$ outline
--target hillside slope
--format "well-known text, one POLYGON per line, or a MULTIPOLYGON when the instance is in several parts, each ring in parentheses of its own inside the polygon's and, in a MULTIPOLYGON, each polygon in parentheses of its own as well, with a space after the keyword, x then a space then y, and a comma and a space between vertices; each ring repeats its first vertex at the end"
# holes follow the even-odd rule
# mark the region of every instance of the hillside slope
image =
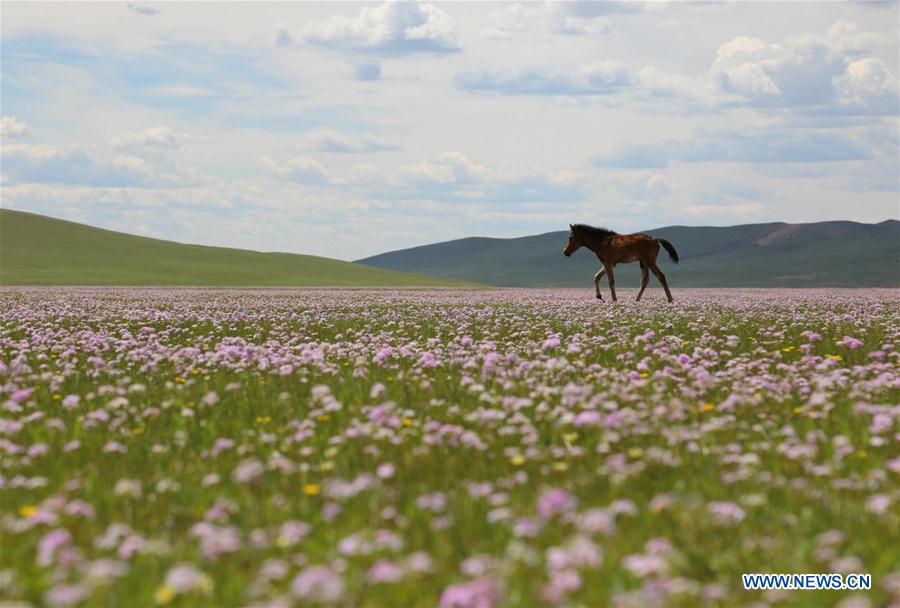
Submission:
POLYGON ((464 286, 472 283, 394 271, 314 256, 280 253, 264 253, 244 250, 184 244, 130 235, 24 212, 0 209, 0 285, 42 284, 47 285, 209 285, 234 286, 464 286))
MULTIPOLYGON (((890 220, 876 224, 843 221, 802 224, 769 223, 723 227, 695 227, 673 226, 647 231, 674 243, 682 263, 675 267, 662 251, 659 258, 672 286, 734 287, 900 286, 900 221, 890 220)), ((568 259, 561 254, 567 238, 567 230, 511 239, 467 238, 391 252, 366 258, 358 262, 384 268, 480 282, 498 286, 590 286, 592 274, 599 268, 596 256, 583 249, 568 259)), ((637 264, 619 266, 616 270, 616 285, 633 286, 639 285, 640 273, 637 264)))

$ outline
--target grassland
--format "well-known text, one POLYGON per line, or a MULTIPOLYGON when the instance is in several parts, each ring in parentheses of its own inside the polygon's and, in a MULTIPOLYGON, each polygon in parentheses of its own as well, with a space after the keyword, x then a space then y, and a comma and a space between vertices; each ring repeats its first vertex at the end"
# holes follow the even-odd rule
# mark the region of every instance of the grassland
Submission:
POLYGON ((834 606, 887 606, 900 596, 900 409, 900 308, 896 291, 675 291, 676 304, 668 306, 656 290, 641 303, 599 304, 584 290, 291 291, 28 289, 0 291, 0 512, 0 594, 8 600, 55 606, 428 606, 482 608, 493 606, 834 606), (766 592, 743 590, 741 573, 869 573, 872 590, 766 592))
POLYGON ((280 253, 267 253, 225 248, 183 244, 162 240, 140 237, 12 210, 0 209, 0 285, 98 285, 315 286, 471 286, 475 283, 389 270, 314 256, 280 253))

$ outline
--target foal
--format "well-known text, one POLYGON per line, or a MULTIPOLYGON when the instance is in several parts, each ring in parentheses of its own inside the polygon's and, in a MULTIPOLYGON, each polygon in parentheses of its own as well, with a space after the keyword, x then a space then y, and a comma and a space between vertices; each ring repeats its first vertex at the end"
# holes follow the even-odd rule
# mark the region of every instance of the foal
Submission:
POLYGON ((664 288, 668 301, 674 302, 665 277, 656 263, 660 245, 667 251, 671 260, 677 264, 679 260, 676 250, 667 240, 640 233, 622 235, 604 228, 598 228, 582 224, 570 224, 570 232, 564 255, 568 257, 581 247, 586 247, 595 253, 603 266, 594 276, 594 281, 597 298, 602 300, 599 284, 603 275, 607 274, 613 302, 617 301, 613 269, 619 263, 631 263, 639 260, 642 276, 641 287, 635 301, 639 301, 649 281, 649 272, 653 272, 664 288))

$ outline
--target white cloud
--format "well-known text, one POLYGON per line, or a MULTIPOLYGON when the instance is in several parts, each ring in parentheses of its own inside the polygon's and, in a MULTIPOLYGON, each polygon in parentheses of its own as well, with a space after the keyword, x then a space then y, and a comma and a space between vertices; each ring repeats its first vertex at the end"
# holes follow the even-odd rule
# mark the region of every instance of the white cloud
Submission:
POLYGON ((4 172, 15 183, 29 182, 46 183, 65 183, 101 186, 141 186, 151 177, 145 163, 141 159, 131 156, 121 156, 106 162, 95 160, 83 146, 32 145, 9 144, 2 147, 2 153, 4 172))
POLYGON ((778 86, 766 72, 776 63, 774 57, 781 53, 784 48, 779 45, 768 45, 760 39, 740 35, 719 48, 711 70, 712 76, 723 91, 746 96, 778 96, 782 93, 778 86))
POLYGON ((262 156, 259 161, 280 179, 303 184, 313 185, 328 184, 329 177, 324 167, 318 162, 312 159, 304 157, 294 157, 283 163, 278 162, 268 156, 262 156))
POLYGON ((709 75, 728 98, 725 102, 769 106, 808 107, 828 108, 839 112, 848 107, 885 114, 896 113, 896 99, 890 104, 890 95, 896 98, 896 79, 882 62, 869 56, 880 36, 860 30, 857 24, 839 20, 829 28, 824 35, 811 34, 789 37, 782 42, 770 43, 748 36, 740 36, 719 47, 709 75))
POLYGON ((882 36, 861 29, 856 23, 838 20, 823 33, 809 33, 784 37, 782 41, 770 42, 750 35, 739 35, 719 46, 707 71, 689 74, 651 64, 639 70, 633 82, 651 96, 647 103, 657 105, 656 97, 669 97, 688 109, 710 113, 736 107, 793 109, 808 115, 812 111, 821 115, 889 115, 898 113, 897 79, 882 60, 871 56, 882 36))
POLYGON ((482 31, 481 35, 486 38, 497 39, 509 39, 513 33, 532 32, 567 35, 600 35, 610 32, 611 22, 607 15, 615 13, 637 12, 643 10, 643 4, 636 2, 592 2, 546 1, 538 3, 518 3, 507 6, 491 14, 489 20, 491 27, 482 31))
POLYGON ((172 188, 201 183, 207 181, 194 166, 157 166, 142 158, 128 154, 106 157, 84 145, 41 145, 7 144, 1 148, 5 180, 12 184, 66 184, 113 188, 118 187, 145 188, 149 187, 172 188))
POLYGON ((865 109, 887 114, 898 114, 898 79, 890 72, 882 61, 876 58, 868 57, 853 62, 849 64, 843 74, 835 78, 834 85, 838 93, 841 104, 851 107, 865 109))
POLYGON ((393 167, 365 165, 355 166, 340 178, 341 182, 369 196, 390 200, 416 200, 442 202, 512 203, 573 201, 584 199, 580 174, 569 171, 550 171, 528 165, 507 165, 492 167, 476 163, 460 152, 447 152, 439 157, 393 167))
POLYGON ((172 149, 176 149, 180 147, 179 141, 175 134, 170 128, 164 126, 160 126, 146 129, 136 133, 128 132, 114 138, 110 141, 110 145, 116 149, 151 148, 172 149))
POLYGON ((376 62, 361 62, 353 66, 353 76, 355 80, 362 81, 376 81, 381 78, 382 72, 380 64, 376 62))
POLYGON ((710 106, 717 102, 716 86, 711 82, 702 78, 690 77, 671 70, 664 69, 648 64, 638 71, 635 82, 647 92, 656 97, 676 98, 682 102, 693 103, 710 106))
POLYGON ((105 206, 133 206, 162 208, 174 205, 180 207, 203 207, 231 208, 234 199, 219 189, 204 186, 176 188, 102 187, 78 184, 45 184, 31 183, 13 185, 3 188, 4 204, 32 203, 53 208, 59 205, 76 205, 94 209, 105 206))
POLYGON ((615 168, 655 168, 668 166, 671 161, 690 163, 717 162, 762 163, 816 163, 872 159, 876 154, 876 142, 869 137, 861 137, 834 131, 815 129, 785 129, 777 128, 759 128, 750 133, 734 129, 696 131, 690 139, 665 141, 646 144, 627 144, 615 146, 612 150, 593 159, 593 164, 600 167, 615 168))
POLYGON ((648 202, 659 201, 667 197, 673 191, 673 184, 660 172, 646 170, 625 173, 618 175, 606 175, 602 181, 604 198, 612 200, 624 199, 631 205, 642 207, 648 202))
POLYGON ((172 85, 163 85, 147 87, 146 92, 153 96, 166 98, 181 99, 200 98, 212 96, 217 93, 209 87, 192 85, 182 85, 174 84, 172 85))
POLYGON ((487 71, 458 73, 454 78, 455 85, 462 90, 475 93, 491 93, 503 95, 577 96, 607 95, 629 85, 632 80, 627 66, 619 61, 607 60, 580 66, 569 72, 564 72, 537 68, 512 71, 489 72, 487 71))
POLYGON ((28 134, 29 130, 27 124, 19 120, 13 116, 5 116, 0 119, 0 135, 7 137, 20 137, 28 134))
POLYGON ((132 3, 128 3, 127 8, 132 11, 143 16, 156 16, 160 14, 160 11, 152 7, 145 5, 140 5, 132 3))
POLYGON ((443 186, 454 184, 459 186, 482 182, 492 178, 491 171, 486 167, 475 163, 460 152, 449 152, 434 160, 429 160, 401 166, 393 178, 393 182, 398 185, 443 186))
MULTIPOLYGON (((839 20, 828 29, 825 35, 826 42, 835 52, 852 56, 870 53, 881 40, 882 36, 872 32, 862 31, 858 24, 844 20, 839 20)), ((815 43, 815 36, 812 41, 815 43)))
POLYGON ((696 220, 708 222, 712 219, 716 221, 723 221, 750 222, 758 218, 767 211, 767 207, 760 203, 747 203, 738 205, 720 204, 697 204, 678 209, 679 215, 696 220))
POLYGON ((325 21, 311 23, 304 27, 299 38, 304 43, 341 50, 402 55, 420 53, 442 53, 459 51, 460 47, 454 20, 444 11, 431 4, 412 2, 394 2, 388 1, 374 7, 363 8, 353 17, 336 15, 325 21))
POLYGON ((277 47, 286 47, 291 46, 296 43, 296 40, 285 24, 278 24, 275 28, 273 39, 273 44, 277 47))
POLYGON ((314 131, 307 134, 306 139, 312 149, 319 152, 342 153, 367 153, 385 151, 395 151, 400 149, 397 145, 389 144, 370 134, 364 134, 353 136, 331 130, 324 129, 314 131))
POLYGON ((623 62, 606 60, 582 66, 576 70, 574 79, 576 83, 583 83, 587 88, 596 89, 601 89, 622 86, 630 83, 631 79, 627 66, 623 62))

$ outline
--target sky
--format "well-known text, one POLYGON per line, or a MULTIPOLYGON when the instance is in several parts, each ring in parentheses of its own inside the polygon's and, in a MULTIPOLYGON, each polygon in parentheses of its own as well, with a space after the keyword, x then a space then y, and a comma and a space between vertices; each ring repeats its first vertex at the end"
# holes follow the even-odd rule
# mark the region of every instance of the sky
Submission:
POLYGON ((728 225, 774 221, 802 222, 843 219, 871 222, 900 217, 900 100, 898 76, 900 6, 897 2, 289 3, 196 2, 4 3, 0 25, 1 205, 130 233, 208 245, 312 254, 350 260, 390 250, 469 236, 513 237, 565 229, 570 222, 604 225, 623 233, 671 225, 728 225))

